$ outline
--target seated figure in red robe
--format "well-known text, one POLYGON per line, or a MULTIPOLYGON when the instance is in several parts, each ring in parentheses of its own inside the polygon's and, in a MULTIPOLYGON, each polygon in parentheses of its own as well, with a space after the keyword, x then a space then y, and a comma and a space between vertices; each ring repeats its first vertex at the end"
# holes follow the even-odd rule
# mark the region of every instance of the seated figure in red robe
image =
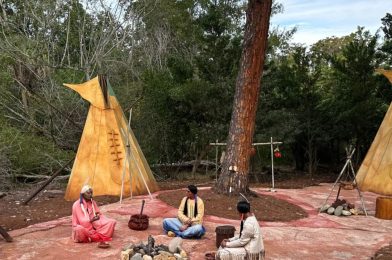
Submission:
POLYGON ((111 240, 114 230, 116 224, 115 220, 107 218, 101 214, 97 205, 95 201, 92 199, 93 191, 91 187, 87 185, 82 187, 80 195, 80 199, 76 201, 73 205, 72 210, 72 239, 76 242, 86 243, 87 242, 99 242, 108 245, 107 242, 111 240))

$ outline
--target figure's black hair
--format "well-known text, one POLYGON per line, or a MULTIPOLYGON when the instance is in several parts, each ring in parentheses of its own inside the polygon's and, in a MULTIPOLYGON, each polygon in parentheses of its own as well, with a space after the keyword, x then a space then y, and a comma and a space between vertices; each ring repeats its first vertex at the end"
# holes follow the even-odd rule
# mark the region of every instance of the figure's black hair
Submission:
POLYGON ((246 201, 240 201, 239 203, 238 201, 237 208, 238 212, 241 213, 246 213, 250 212, 250 203, 246 201))
MULTIPOLYGON (((239 213, 244 214, 250 212, 250 203, 246 201, 241 201, 237 203, 237 209, 239 213)), ((244 221, 245 220, 241 219, 240 232, 240 236, 241 238, 244 222, 244 221)))
POLYGON ((197 187, 194 185, 189 185, 188 188, 189 191, 196 195, 198 191, 197 187))
MULTIPOLYGON (((197 188, 195 185, 189 185, 188 188, 189 191, 195 195, 195 204, 194 217, 196 217, 198 213, 197 196, 198 189, 197 188)), ((188 197, 185 202, 183 214, 187 216, 188 210, 187 205, 188 207, 188 197)))

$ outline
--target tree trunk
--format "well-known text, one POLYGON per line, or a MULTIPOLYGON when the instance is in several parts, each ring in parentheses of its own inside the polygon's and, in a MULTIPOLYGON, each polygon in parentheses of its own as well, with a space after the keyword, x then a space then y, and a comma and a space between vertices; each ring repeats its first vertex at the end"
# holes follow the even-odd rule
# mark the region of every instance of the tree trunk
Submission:
POLYGON ((253 139, 257 106, 260 89, 260 82, 263 69, 265 53, 267 42, 272 0, 249 0, 246 16, 247 18, 245 28, 243 48, 239 73, 236 82, 236 87, 233 106, 233 110, 227 144, 227 151, 223 165, 222 172, 216 185, 216 190, 221 193, 232 194, 244 193, 248 191, 248 179, 250 155, 250 151, 253 139), (229 166, 236 166, 237 171, 229 171, 229 166))
MULTIPOLYGON (((193 164, 192 171, 192 178, 195 179, 195 177, 197 170, 201 164, 202 160, 207 154, 210 147, 211 146, 205 146, 199 154, 198 150, 199 151, 198 147, 196 150, 196 156, 193 164)), ((208 164, 206 164, 207 169, 208 168, 208 164)), ((208 163, 208 158, 207 161, 208 163)))
POLYGON ((301 138, 297 137, 293 146, 292 145, 292 150, 293 156, 295 159, 295 169, 300 171, 304 171, 305 167, 305 160, 304 156, 305 152, 302 144, 301 143, 301 138))
POLYGON ((28 123, 31 129, 34 129, 35 115, 34 109, 30 106, 29 97, 29 88, 31 89, 32 81, 33 77, 32 73, 26 66, 21 63, 16 63, 13 68, 14 70, 14 75, 15 79, 19 84, 21 87, 21 101, 23 105, 23 108, 25 112, 28 117, 28 123))

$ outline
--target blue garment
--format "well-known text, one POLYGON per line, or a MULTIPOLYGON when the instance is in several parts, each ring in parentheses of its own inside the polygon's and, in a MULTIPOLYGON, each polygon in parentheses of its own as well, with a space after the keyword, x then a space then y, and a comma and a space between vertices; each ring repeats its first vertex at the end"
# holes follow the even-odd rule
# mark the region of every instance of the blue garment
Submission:
POLYGON ((166 232, 171 231, 175 233, 177 237, 188 238, 201 238, 205 233, 205 228, 200 224, 193 225, 189 227, 185 230, 184 231, 180 231, 180 227, 183 225, 179 219, 177 218, 165 218, 163 222, 163 228, 166 232))

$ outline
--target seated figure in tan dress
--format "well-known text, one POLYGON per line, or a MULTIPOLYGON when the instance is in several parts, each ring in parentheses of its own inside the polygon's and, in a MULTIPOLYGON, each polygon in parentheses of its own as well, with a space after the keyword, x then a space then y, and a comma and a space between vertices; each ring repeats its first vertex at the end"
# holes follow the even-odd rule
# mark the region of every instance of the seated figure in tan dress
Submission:
POLYGON ((250 203, 246 201, 240 201, 237 205, 237 210, 240 215, 241 219, 241 224, 240 231, 239 235, 222 241, 221 245, 216 254, 216 259, 223 260, 263 260, 265 254, 263 240, 261 230, 258 222, 253 213, 250 212, 250 203))

